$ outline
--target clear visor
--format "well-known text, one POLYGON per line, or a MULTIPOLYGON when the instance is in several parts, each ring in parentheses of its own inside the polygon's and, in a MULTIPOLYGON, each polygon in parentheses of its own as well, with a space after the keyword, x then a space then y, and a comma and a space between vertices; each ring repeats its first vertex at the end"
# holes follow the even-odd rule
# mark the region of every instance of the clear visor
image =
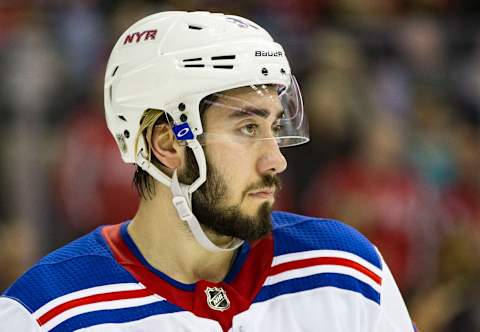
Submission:
POLYGON ((203 145, 214 144, 219 142, 226 143, 252 144, 267 140, 275 140, 280 148, 298 145, 309 141, 308 122, 304 112, 301 94, 296 80, 292 75, 289 86, 269 85, 255 85, 233 89, 213 94, 201 101, 200 109, 206 109, 203 119, 204 133, 196 138, 203 145))

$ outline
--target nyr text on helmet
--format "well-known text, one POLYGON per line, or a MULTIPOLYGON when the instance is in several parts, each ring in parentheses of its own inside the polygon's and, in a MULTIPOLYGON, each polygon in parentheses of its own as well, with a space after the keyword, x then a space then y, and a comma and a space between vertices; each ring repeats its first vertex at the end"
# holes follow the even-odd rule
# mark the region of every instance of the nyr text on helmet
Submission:
POLYGON ((156 29, 154 30, 147 30, 140 32, 135 32, 126 36, 123 45, 128 44, 134 42, 139 43, 142 39, 143 41, 150 40, 154 40, 156 37, 157 31, 156 29))

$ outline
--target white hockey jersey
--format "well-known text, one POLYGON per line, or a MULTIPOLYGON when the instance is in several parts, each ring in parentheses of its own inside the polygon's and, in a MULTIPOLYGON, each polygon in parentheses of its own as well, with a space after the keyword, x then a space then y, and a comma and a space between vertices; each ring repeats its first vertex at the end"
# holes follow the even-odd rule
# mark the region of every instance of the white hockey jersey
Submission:
POLYGON ((387 266, 372 244, 354 229, 337 221, 311 218, 282 212, 273 212, 272 219, 274 227, 271 235, 253 244, 244 244, 224 281, 217 283, 202 280, 194 284, 184 284, 174 280, 151 266, 144 258, 127 232, 128 222, 117 225, 101 227, 45 257, 16 281, 0 298, 0 331, 30 332, 45 331, 114 331, 137 332, 154 331, 263 332, 267 331, 366 332, 412 332, 414 329, 399 291, 387 266))

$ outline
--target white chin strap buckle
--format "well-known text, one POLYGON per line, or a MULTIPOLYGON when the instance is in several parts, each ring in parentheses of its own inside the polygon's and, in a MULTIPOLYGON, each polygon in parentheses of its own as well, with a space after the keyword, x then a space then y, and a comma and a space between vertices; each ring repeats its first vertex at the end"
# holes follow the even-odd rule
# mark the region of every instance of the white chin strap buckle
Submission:
POLYGON ((181 220, 186 220, 193 217, 193 213, 191 212, 187 202, 185 198, 182 196, 174 196, 172 200, 173 203, 181 220))
POLYGON ((198 243, 207 250, 213 252, 231 251, 236 249, 242 245, 244 241, 234 237, 231 242, 226 245, 221 247, 216 245, 207 237, 194 214, 192 213, 191 206, 191 194, 189 194, 188 185, 180 184, 178 180, 177 171, 175 170, 172 177, 171 190, 173 195, 172 202, 176 209, 179 217, 181 220, 186 221, 189 228, 198 243))

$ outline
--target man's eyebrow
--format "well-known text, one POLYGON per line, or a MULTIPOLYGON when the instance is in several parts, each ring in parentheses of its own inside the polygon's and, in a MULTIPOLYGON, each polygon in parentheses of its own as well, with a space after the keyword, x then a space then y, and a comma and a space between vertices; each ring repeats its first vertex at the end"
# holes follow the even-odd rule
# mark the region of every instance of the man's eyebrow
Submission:
MULTIPOLYGON (((253 115, 258 116, 265 119, 269 117, 271 113, 271 111, 267 109, 247 106, 237 110, 231 112, 231 113, 228 118, 238 118, 247 117, 253 115)), ((276 120, 282 117, 284 113, 284 109, 282 109, 277 112, 276 120)))

